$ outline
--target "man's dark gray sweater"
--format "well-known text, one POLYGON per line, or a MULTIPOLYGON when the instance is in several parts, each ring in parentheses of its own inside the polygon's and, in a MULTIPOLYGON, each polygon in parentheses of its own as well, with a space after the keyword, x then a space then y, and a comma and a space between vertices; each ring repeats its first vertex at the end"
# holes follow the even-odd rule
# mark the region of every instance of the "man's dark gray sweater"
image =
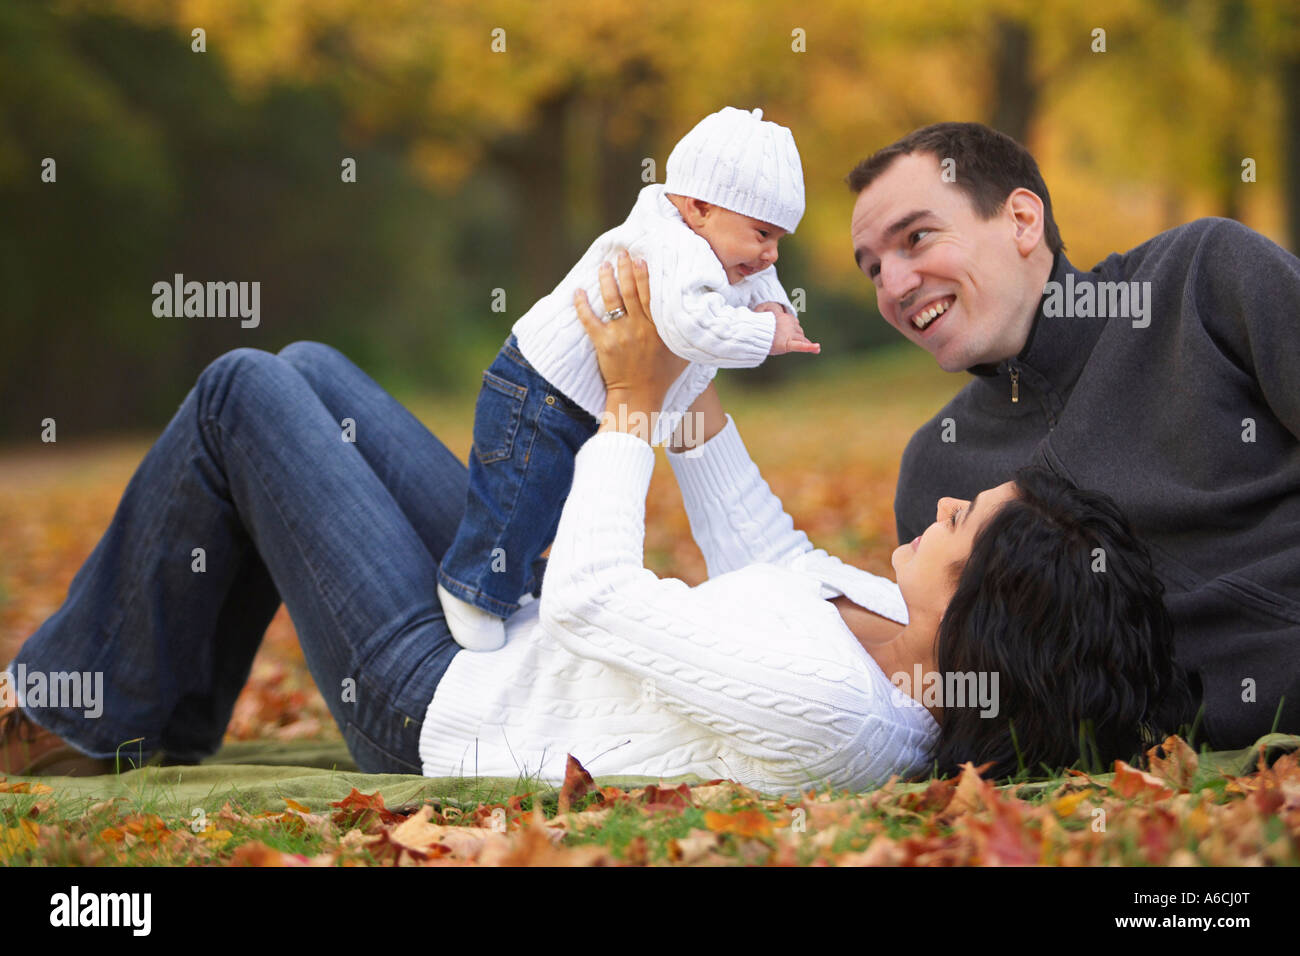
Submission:
POLYGON ((1272 729, 1283 698, 1277 730, 1300 733, 1300 259, 1236 221, 1211 217, 1163 233, 1124 254, 1113 254, 1084 274, 1058 253, 1050 279, 1073 293, 1065 306, 1044 294, 1024 349, 1014 359, 969 369, 975 379, 911 438, 902 460, 895 509, 900 541, 907 542, 933 522, 939 496, 966 498, 1010 479, 1016 467, 1029 463, 1047 466, 1078 487, 1101 490, 1113 497, 1151 548, 1176 628, 1177 655, 1206 704, 1201 730, 1215 748, 1244 747, 1272 729), (1147 317, 1082 317, 1086 284, 1109 306, 1102 282, 1150 282, 1147 317))

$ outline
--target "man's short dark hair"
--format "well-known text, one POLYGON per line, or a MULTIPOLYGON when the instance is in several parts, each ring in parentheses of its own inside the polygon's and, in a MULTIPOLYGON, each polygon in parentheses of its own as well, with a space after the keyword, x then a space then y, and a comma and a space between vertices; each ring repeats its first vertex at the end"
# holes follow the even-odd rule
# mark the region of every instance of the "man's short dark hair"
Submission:
POLYGON ((978 215, 986 221, 1001 209, 1011 191, 1023 187, 1037 194, 1044 205, 1044 236, 1049 250, 1055 254, 1065 249, 1053 216, 1050 196, 1033 156, 1011 137, 979 123, 946 122, 920 128, 858 163, 845 179, 855 196, 877 179, 898 157, 918 152, 932 154, 942 163, 946 159, 954 160, 957 186, 965 192, 978 215))

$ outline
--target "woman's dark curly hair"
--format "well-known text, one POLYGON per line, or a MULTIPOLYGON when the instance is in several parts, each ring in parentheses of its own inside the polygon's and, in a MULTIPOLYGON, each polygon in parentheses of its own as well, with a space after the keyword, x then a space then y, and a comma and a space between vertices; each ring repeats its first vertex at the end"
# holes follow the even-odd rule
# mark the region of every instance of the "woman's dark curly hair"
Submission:
POLYGON ((1004 503, 977 534, 937 633, 937 665, 940 673, 998 673, 997 716, 981 716, 980 706, 944 707, 935 759, 941 774, 956 772, 964 761, 994 764, 984 774, 995 779, 1076 764, 1131 759, 1187 721, 1192 702, 1186 675, 1174 659, 1172 623, 1163 602, 1164 587, 1154 572, 1150 554, 1114 501, 1101 492, 1080 490, 1045 468, 1025 467, 1014 475, 1018 495, 1004 503))

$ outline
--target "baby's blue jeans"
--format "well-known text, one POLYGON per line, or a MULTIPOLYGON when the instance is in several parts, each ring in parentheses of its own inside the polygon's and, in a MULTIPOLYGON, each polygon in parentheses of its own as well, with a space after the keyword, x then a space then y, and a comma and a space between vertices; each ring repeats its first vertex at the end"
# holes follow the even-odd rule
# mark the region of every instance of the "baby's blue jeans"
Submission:
POLYGON ((577 450, 598 430, 597 420, 553 386, 526 361, 512 333, 485 373, 476 407, 464 518, 439 567, 439 582, 454 595, 501 618, 507 617, 519 607, 519 598, 526 593, 538 593, 545 562, 541 556, 554 539, 563 505, 571 487, 577 450))

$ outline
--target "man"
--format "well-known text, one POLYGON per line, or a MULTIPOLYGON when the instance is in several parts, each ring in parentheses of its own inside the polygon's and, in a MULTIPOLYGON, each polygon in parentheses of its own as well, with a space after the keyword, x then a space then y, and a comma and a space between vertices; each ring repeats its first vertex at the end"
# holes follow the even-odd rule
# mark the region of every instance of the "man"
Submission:
MULTIPOLYGON (((851 227, 857 265, 875 284, 880 312, 903 336, 929 351, 946 371, 969 371, 972 381, 910 440, 901 464, 895 507, 899 541, 908 542, 933 522, 939 496, 965 498, 1006 481, 1016 467, 1031 462, 1048 467, 1077 485, 1112 495, 1149 545, 1176 627, 1178 656, 1205 706, 1196 739, 1217 748, 1245 747, 1270 730, 1300 731, 1300 259, 1231 219, 1203 219, 1175 228, 1082 273, 1068 261, 1037 164, 1017 142, 980 124, 946 123, 920 129, 863 161, 846 177, 855 201, 851 227)), ((1094 556, 1094 571, 1105 573, 1105 554, 1094 556)))

